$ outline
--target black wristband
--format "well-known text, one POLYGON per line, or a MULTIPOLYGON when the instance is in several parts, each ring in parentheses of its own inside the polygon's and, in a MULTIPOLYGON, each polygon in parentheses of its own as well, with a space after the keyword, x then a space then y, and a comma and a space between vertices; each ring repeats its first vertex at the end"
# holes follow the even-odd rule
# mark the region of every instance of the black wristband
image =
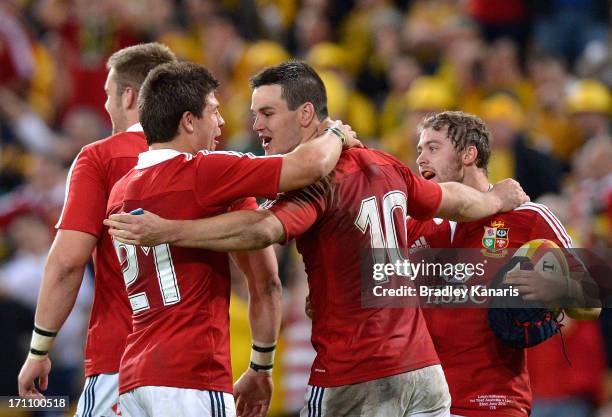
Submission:
POLYGON ((30 348, 30 353, 34 355, 40 356, 44 356, 48 354, 48 351, 42 351, 32 348, 30 348))
POLYGON ((56 332, 47 331, 39 328, 35 325, 34 328, 34 332, 42 336, 49 337, 56 337, 58 333, 56 332))
POLYGON ((345 146, 347 142, 347 139, 345 135, 339 128, 335 127, 329 127, 325 129, 326 133, 328 130, 329 132, 334 134, 335 135, 340 139, 343 146, 345 146))
POLYGON ((258 365, 251 361, 249 365, 249 367, 257 372, 265 371, 269 371, 272 370, 273 366, 274 365, 258 365))
POLYGON ((252 345, 252 349, 258 352, 260 352, 265 353, 274 351, 276 347, 276 345, 275 345, 268 347, 261 347, 254 344, 252 345))

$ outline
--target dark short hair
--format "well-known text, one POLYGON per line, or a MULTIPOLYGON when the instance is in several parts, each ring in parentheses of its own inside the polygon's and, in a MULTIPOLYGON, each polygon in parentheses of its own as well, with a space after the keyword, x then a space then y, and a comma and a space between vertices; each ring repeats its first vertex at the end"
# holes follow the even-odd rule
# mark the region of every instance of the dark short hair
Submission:
POLYGON ((289 110, 295 110, 299 106, 307 102, 311 102, 313 104, 318 120, 322 120, 328 117, 327 99, 325 86, 319 75, 315 71, 315 70, 304 62, 291 60, 278 65, 265 68, 250 79, 250 84, 252 89, 268 85, 273 85, 277 84, 281 86, 281 96, 287 103, 289 110))
POLYGON ((119 95, 128 87, 132 87, 138 92, 149 72, 159 65, 170 62, 176 62, 176 57, 172 51, 166 46, 160 43, 155 42, 149 43, 139 44, 124 48, 111 55, 107 62, 107 70, 114 69, 117 83, 117 87, 119 95))
POLYGON ((168 142, 176 136, 181 118, 185 112, 189 112, 198 118, 202 118, 206 96, 215 91, 219 84, 212 74, 204 67, 190 62, 175 62, 161 65, 150 72, 142 86, 138 101, 139 118, 149 145, 156 143, 168 142))
POLYGON ((426 117, 419 126, 419 135, 426 129, 430 128, 438 132, 447 127, 447 137, 453 145, 456 151, 461 152, 471 145, 476 147, 478 154, 475 163, 478 168, 482 168, 486 170, 489 162, 491 152, 490 145, 490 133, 484 122, 478 117, 474 115, 459 111, 444 111, 426 117))

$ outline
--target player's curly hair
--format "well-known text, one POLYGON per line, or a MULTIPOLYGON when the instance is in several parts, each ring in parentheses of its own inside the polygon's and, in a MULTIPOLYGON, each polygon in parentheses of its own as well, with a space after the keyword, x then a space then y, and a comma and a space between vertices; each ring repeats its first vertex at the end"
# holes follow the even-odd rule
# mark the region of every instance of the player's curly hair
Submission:
POLYGON ((430 128, 438 132, 447 127, 447 137, 451 142, 457 152, 463 151, 470 145, 475 146, 477 153, 477 157, 475 163, 478 168, 487 169, 488 164, 491 152, 490 143, 491 134, 482 119, 475 115, 459 111, 444 111, 426 117, 419 126, 419 135, 426 129, 430 128))
POLYGON ((150 72, 142 86, 138 101, 139 119, 144 131, 148 144, 169 142, 177 135, 182 115, 186 112, 190 112, 197 118, 202 118, 206 99, 209 94, 215 91, 220 84, 209 71, 203 66, 188 62, 174 62, 158 66, 150 72))
POLYGON ((328 117, 327 98, 324 83, 314 69, 304 62, 294 60, 290 60, 277 65, 265 68, 250 79, 250 84, 252 89, 267 85, 273 85, 277 84, 281 86, 281 96, 287 103, 289 110, 295 110, 299 106, 307 102, 312 103, 316 113, 317 119, 320 121, 328 117))

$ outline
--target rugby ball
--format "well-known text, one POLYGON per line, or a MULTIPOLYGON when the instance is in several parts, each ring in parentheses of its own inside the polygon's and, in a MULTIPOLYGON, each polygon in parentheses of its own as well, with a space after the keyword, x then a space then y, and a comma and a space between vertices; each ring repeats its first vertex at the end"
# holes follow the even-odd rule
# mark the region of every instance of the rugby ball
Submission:
POLYGON ((557 275, 569 280, 569 267, 563 250, 553 241, 545 239, 535 239, 525 243, 514 253, 513 257, 524 257, 529 259, 532 265, 534 270, 557 275))

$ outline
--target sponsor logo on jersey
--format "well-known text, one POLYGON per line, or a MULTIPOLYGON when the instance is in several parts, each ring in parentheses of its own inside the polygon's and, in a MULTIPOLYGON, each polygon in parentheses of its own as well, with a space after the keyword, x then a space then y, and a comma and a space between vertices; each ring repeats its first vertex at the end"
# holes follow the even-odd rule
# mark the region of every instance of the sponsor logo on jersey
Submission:
POLYGON ((492 220, 489 226, 484 226, 484 234, 482 238, 482 244, 483 248, 481 251, 484 256, 498 258, 506 256, 507 252, 506 248, 508 247, 509 241, 509 228, 504 227, 504 222, 499 220, 492 220))

